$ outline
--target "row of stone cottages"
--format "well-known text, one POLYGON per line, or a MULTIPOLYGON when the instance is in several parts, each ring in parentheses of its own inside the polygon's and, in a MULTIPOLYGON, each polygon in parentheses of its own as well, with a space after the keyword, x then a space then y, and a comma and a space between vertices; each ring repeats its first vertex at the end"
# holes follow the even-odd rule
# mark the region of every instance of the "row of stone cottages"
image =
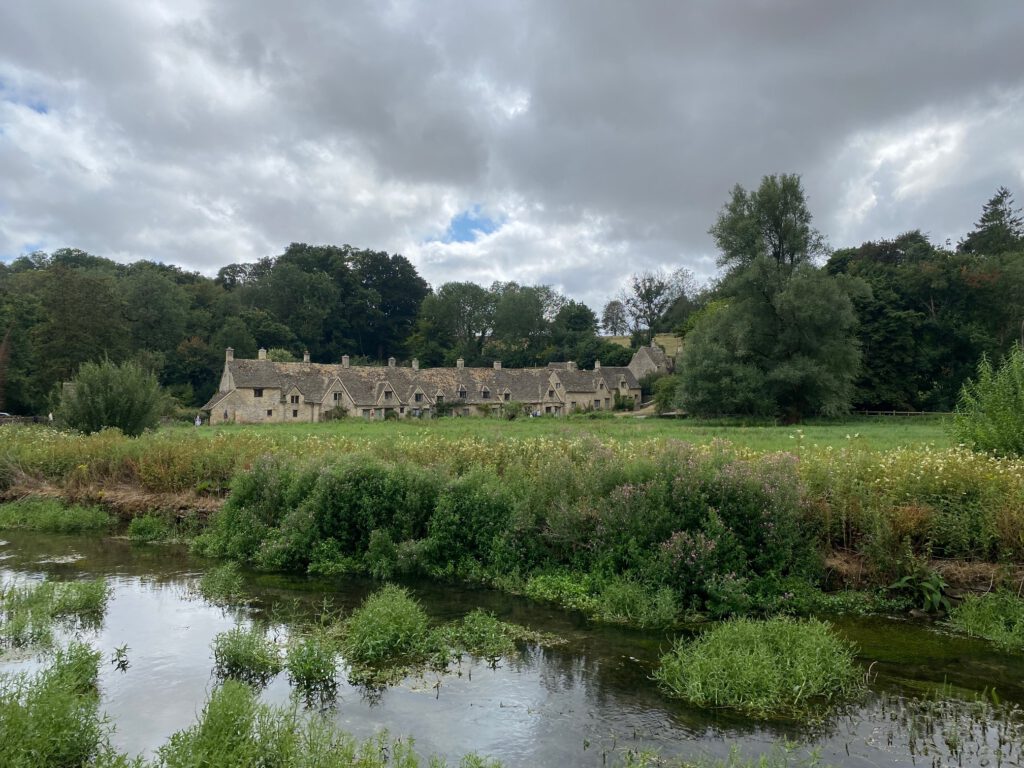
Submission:
POLYGON ((210 423, 318 422, 334 409, 341 409, 347 416, 382 419, 394 414, 399 417, 429 417, 445 410, 458 416, 481 415, 500 410, 503 403, 520 403, 532 412, 559 416, 579 410, 613 408, 616 394, 638 405, 640 398, 640 379, 653 372, 670 370, 670 360, 657 345, 638 349, 627 367, 602 367, 598 361, 591 371, 579 370, 573 362, 549 364, 546 368, 506 369, 498 361, 490 368, 466 368, 460 358, 455 368, 420 369, 415 359, 410 367, 398 366, 392 357, 386 366, 351 366, 347 354, 339 365, 310 363, 308 352, 302 362, 279 363, 267 359, 266 350, 260 349, 257 359, 235 359, 232 348, 228 348, 218 391, 202 409, 210 413, 210 423))

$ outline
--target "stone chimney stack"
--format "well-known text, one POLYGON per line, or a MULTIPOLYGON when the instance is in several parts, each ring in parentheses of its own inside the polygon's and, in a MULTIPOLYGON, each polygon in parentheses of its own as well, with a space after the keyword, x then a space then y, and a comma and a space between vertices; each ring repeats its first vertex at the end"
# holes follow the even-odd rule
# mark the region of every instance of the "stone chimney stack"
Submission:
POLYGON ((460 358, 457 359, 456 364, 456 368, 459 369, 463 369, 464 367, 464 359, 460 357, 460 358))
POLYGON ((349 368, 350 364, 350 360, 349 355, 343 355, 342 358, 342 367, 345 368, 349 368))
POLYGON ((234 360, 234 349, 231 347, 227 347, 225 353, 225 361, 230 362, 234 360))
POLYGON ((306 350, 303 355, 303 363, 309 364, 310 362, 310 353, 306 350))
POLYGON ((493 361, 493 366, 494 370, 501 370, 502 368, 502 362, 498 360, 493 361))
POLYGON ((595 360, 594 366, 594 370, 596 371, 600 371, 601 369, 601 364, 599 360, 595 360))
POLYGON ((575 361, 568 361, 567 364, 567 370, 571 371, 575 371, 576 369, 576 365, 575 361))
POLYGON ((418 371, 419 369, 419 363, 418 359, 414 358, 413 358, 411 362, 411 366, 414 371, 418 371))
POLYGON ((267 350, 261 347, 258 351, 258 360, 267 360, 267 350))
POLYGON ((394 368, 396 364, 396 358, 394 357, 389 357, 388 360, 388 367, 394 368))

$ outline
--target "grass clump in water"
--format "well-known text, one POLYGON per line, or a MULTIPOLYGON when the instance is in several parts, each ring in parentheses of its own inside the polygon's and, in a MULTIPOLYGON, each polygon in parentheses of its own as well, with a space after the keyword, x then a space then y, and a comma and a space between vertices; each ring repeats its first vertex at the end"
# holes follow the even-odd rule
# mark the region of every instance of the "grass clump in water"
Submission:
POLYGON ((758 718, 785 717, 806 718, 820 710, 822 703, 832 703, 855 696, 864 689, 863 675, 854 662, 854 648, 851 644, 835 635, 828 624, 814 619, 806 620, 779 617, 767 620, 735 619, 721 624, 692 641, 680 641, 663 657, 654 677, 669 694, 703 707, 723 707, 737 710, 758 718))
POLYGON ((220 677, 233 678, 255 685, 264 685, 282 670, 282 664, 278 647, 266 634, 262 628, 255 625, 247 629, 239 627, 217 635, 212 645, 216 672, 220 677))
MULTIPOLYGON (((155 766, 159 768, 177 768, 187 766, 216 766, 230 768, 259 765, 276 766, 318 766, 322 768, 418 768, 423 764, 415 753, 410 740, 392 740, 383 732, 363 742, 338 729, 325 717, 302 718, 294 708, 288 709, 262 704, 250 688, 236 681, 227 681, 213 692, 197 724, 172 736, 158 752, 155 766)), ((461 764, 466 768, 500 768, 499 764, 470 755, 461 764)), ((433 768, 444 768, 444 761, 432 759, 429 764, 433 768)))
POLYGON ((336 658, 338 654, 337 641, 322 629, 316 629, 309 633, 291 638, 286 651, 285 666, 292 682, 302 693, 332 696, 336 688, 336 658))
POLYGON ((108 530, 114 524, 114 518, 100 507, 75 505, 66 506, 56 500, 48 499, 25 499, 0 505, 0 529, 21 529, 51 533, 77 533, 108 530))
POLYGON ((948 619, 953 626, 969 635, 983 638, 992 641, 1003 650, 1017 650, 1024 649, 1024 600, 1008 591, 999 591, 980 595, 968 595, 961 604, 953 608, 948 619))
POLYGON ((418 601, 413 598, 406 589, 393 585, 387 585, 365 599, 344 623, 342 650, 347 661, 352 665, 369 667, 400 664, 420 660, 427 654, 430 633, 427 615, 418 601))
POLYGON ((205 572, 199 583, 199 592, 206 599, 215 604, 222 604, 240 601, 244 597, 243 590, 243 581, 238 564, 230 562, 205 572))
POLYGON ((19 586, 0 586, 0 644, 13 647, 48 646, 52 641, 53 624, 57 621, 89 628, 97 627, 102 621, 110 591, 104 578, 94 580, 71 582, 42 582, 19 586))
POLYGON ((152 543, 172 538, 172 526, 166 518, 160 515, 149 513, 132 519, 127 527, 127 537, 136 543, 152 543))
POLYGON ((110 728, 99 712, 99 697, 96 685, 100 654, 83 644, 73 644, 65 651, 57 651, 51 665, 35 675, 0 675, 0 742, 3 746, 1 763, 12 766, 70 766, 127 764, 114 754, 109 744, 110 728))

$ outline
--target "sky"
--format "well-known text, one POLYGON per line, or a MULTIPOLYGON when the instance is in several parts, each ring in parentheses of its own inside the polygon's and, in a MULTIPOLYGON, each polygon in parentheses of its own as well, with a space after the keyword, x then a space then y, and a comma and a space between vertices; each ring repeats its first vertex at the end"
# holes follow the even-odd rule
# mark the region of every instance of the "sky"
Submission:
POLYGON ((715 276, 715 247, 707 232, 735 183, 754 188, 766 173, 800 173, 814 222, 835 248, 921 229, 937 243, 956 242, 977 220, 984 202, 1003 184, 1024 200, 1024 4, 1016 0, 899 2, 604 0, 281 2, 274 0, 34 0, 0 4, 0 261, 37 250, 74 247, 121 261, 156 260, 213 275, 223 265, 280 254, 290 242, 347 245, 404 254, 434 287, 451 280, 548 284, 599 311, 635 271, 688 267, 701 282, 715 276))

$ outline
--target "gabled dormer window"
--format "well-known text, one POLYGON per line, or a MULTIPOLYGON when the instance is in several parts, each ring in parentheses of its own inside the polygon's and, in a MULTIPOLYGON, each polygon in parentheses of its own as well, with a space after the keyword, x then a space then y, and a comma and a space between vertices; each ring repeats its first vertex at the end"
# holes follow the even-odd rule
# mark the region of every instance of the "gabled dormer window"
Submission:
POLYGON ((383 394, 384 394, 384 399, 386 400, 390 400, 392 396, 392 391, 390 390, 385 390, 383 394))
POLYGON ((503 396, 504 401, 509 402, 510 400, 510 394, 509 392, 505 392, 503 396))
POLYGON ((458 393, 460 399, 465 399, 467 396, 467 390, 463 387, 460 386, 458 393))
POLYGON ((488 388, 484 387, 481 391, 482 400, 483 399, 490 399, 490 391, 488 388))
POLYGON ((445 399, 444 395, 441 393, 437 393, 435 397, 435 402, 439 405, 443 404, 445 399))
POLYGON ((414 401, 418 403, 423 401, 423 393, 417 391, 414 395, 414 401))

